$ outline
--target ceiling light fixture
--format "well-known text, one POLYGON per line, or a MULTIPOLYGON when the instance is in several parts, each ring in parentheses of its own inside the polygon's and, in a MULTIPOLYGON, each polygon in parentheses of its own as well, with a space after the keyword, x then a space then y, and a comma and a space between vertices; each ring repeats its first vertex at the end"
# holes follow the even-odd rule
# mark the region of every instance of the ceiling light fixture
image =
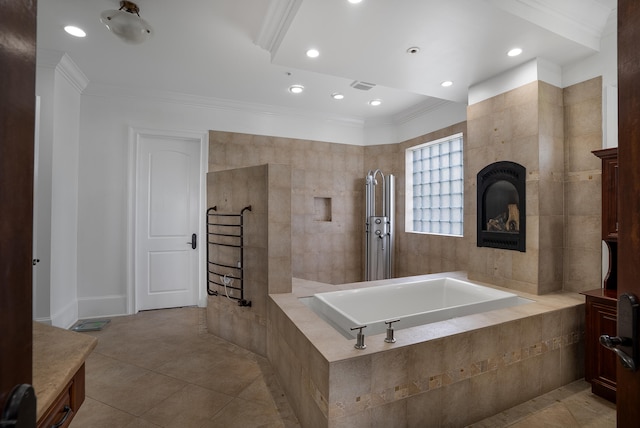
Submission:
POLYGON ((331 97, 336 100, 340 100, 344 99, 344 95, 341 93, 335 92, 331 94, 331 97))
POLYGON ((520 48, 513 48, 507 52, 507 55, 510 57, 514 57, 519 55, 522 53, 522 49, 520 48))
POLYGON ((139 16, 139 7, 134 3, 130 1, 120 1, 120 10, 107 10, 101 13, 101 22, 113 33, 125 42, 132 44, 139 44, 145 41, 152 35, 153 31, 150 25, 143 19, 139 16))
POLYGON ((442 87, 449 87, 453 85, 453 82, 448 80, 449 81, 443 81, 441 84, 442 87))
POLYGON ((411 55, 412 55, 416 54, 420 52, 420 48, 418 47, 411 47, 406 50, 406 52, 411 55))
POLYGON ((302 85, 293 85, 289 87, 289 92, 296 94, 302 93, 304 90, 304 86, 302 85))
POLYGON ((370 101, 369 100, 369 105, 373 106, 377 106, 381 105, 382 101, 383 100, 378 99, 374 99, 370 101))
POLYGON ((86 32, 80 28, 75 26, 69 25, 64 27, 64 30, 69 34, 75 37, 82 38, 86 36, 86 32))
POLYGON ((310 58, 315 58, 319 56, 319 51, 316 49, 309 49, 308 51, 307 49, 306 55, 310 58))
POLYGON ((347 0, 350 2, 348 3, 357 4, 359 3, 363 0, 347 0))

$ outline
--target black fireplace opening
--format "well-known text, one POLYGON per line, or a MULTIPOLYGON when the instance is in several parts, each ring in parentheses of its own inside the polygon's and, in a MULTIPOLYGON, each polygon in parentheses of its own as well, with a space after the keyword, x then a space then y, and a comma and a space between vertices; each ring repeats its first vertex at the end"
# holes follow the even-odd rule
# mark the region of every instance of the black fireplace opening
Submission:
POLYGON ((477 174, 477 246, 521 251, 525 252, 526 236, 526 195, 525 191, 526 175, 526 170, 522 165, 507 161, 502 161, 488 165, 477 174))

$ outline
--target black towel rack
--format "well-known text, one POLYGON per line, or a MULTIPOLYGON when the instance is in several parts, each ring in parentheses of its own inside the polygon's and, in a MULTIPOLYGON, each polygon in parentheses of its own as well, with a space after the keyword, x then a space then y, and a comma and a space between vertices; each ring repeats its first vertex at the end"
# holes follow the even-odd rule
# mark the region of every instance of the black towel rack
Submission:
POLYGON ((239 214, 225 214, 217 212, 217 205, 207 209, 207 294, 213 296, 225 296, 230 299, 237 300, 239 306, 251 307, 251 301, 244 299, 244 213, 252 210, 250 205, 243 208, 239 214))

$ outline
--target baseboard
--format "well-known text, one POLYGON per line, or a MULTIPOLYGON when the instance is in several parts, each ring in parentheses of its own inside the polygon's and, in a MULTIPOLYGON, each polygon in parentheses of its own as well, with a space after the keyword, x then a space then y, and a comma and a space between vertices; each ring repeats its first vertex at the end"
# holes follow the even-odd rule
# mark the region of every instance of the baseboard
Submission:
POLYGON ((79 319, 87 319, 105 317, 127 315, 127 300, 126 295, 111 295, 109 296, 104 296, 78 299, 78 313, 79 319))
POLYGON ((52 321, 50 317, 46 317, 44 318, 35 318, 34 321, 44 324, 52 326, 52 321))
POLYGON ((68 329, 76 323, 78 319, 78 300, 73 300, 61 309, 56 312, 57 313, 51 315, 51 325, 62 328, 68 329))

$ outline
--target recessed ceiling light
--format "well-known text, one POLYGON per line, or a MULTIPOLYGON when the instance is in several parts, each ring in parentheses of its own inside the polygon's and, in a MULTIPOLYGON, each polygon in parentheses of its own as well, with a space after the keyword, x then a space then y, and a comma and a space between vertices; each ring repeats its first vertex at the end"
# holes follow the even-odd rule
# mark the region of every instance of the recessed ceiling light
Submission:
POLYGON ((86 36, 86 35, 85 31, 78 27, 69 25, 64 27, 64 30, 69 34, 75 37, 77 37, 81 38, 86 36))
POLYGON ((319 51, 316 49, 309 49, 308 51, 307 49, 306 55, 310 58, 315 58, 319 56, 319 51))
POLYGON ((379 106, 382 102, 383 101, 379 99, 376 99, 369 101, 369 105, 374 106, 379 106))
POLYGON ((344 99, 344 95, 341 93, 336 92, 331 94, 331 97, 336 100, 340 100, 344 99))
POLYGON ((412 55, 416 54, 420 52, 420 48, 418 47, 411 47, 406 50, 406 52, 411 55, 412 55))
POLYGON ((363 0, 347 0, 350 2, 348 3, 357 4, 359 3, 363 0))
POLYGON ((519 55, 522 53, 522 49, 520 48, 513 48, 507 52, 507 55, 510 57, 514 57, 519 55))
POLYGON ((441 84, 442 87, 449 87, 453 85, 453 82, 451 81, 443 81, 441 84))
POLYGON ((292 93, 297 94, 302 93, 304 90, 304 86, 302 85, 293 85, 289 87, 289 91, 292 93))

